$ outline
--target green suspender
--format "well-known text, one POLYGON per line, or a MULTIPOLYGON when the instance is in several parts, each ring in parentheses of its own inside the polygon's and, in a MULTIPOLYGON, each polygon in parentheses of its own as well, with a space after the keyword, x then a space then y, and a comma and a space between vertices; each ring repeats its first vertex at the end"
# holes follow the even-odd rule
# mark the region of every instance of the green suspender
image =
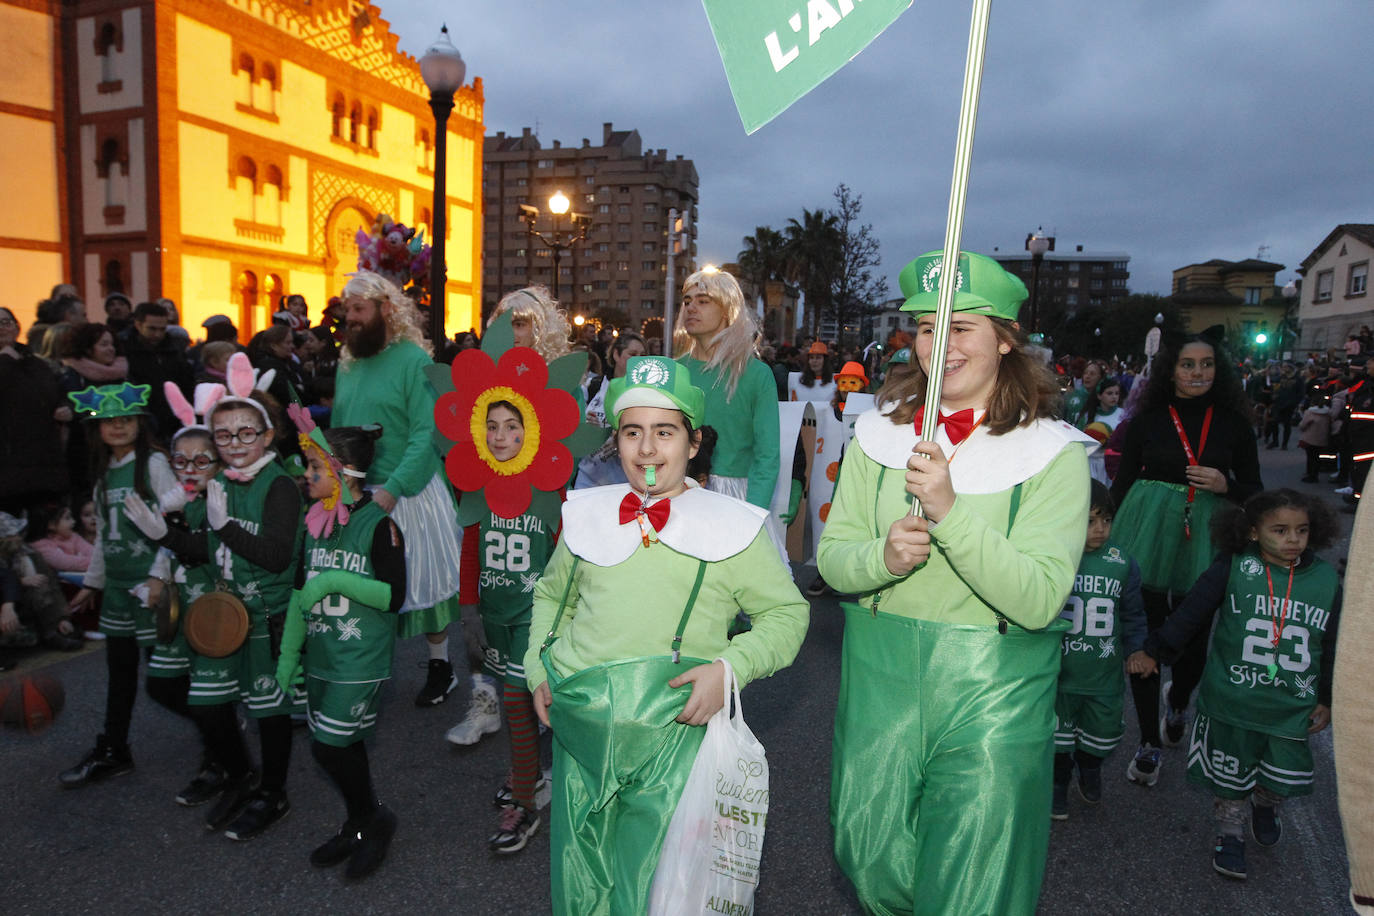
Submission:
POLYGON ((672 660, 674 664, 680 663, 680 648, 686 626, 703 581, 707 565, 706 560, 700 560, 696 577, 671 645, 672 660))
POLYGON ((560 600, 560 604, 555 618, 540 650, 540 655, 546 652, 553 642, 566 607, 569 594, 574 583, 576 570, 581 560, 574 554, 572 568, 560 600))

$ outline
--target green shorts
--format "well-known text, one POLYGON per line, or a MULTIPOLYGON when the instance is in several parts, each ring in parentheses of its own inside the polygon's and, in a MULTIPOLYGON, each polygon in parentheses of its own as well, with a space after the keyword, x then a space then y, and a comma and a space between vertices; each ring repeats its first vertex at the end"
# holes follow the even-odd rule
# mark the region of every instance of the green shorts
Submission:
POLYGON ((341 683, 325 680, 311 676, 306 678, 308 724, 314 741, 337 747, 347 747, 370 736, 375 728, 380 690, 384 680, 356 683, 341 683))
POLYGON ((226 657, 215 659, 191 653, 191 679, 188 701, 191 706, 206 706, 243 701, 249 717, 260 718, 304 712, 305 695, 298 689, 293 689, 290 696, 282 692, 275 678, 276 663, 273 659, 265 622, 254 625, 253 631, 240 649, 226 657))
POLYGON ((135 638, 140 647, 152 646, 156 640, 156 623, 152 612, 127 590, 132 586, 109 582, 103 591, 99 619, 99 631, 107 636, 135 638))
POLYGON ((483 627, 487 642, 484 653, 483 666, 486 671, 506 684, 528 690, 523 661, 528 647, 530 627, 528 622, 517 625, 504 625, 488 623, 484 618, 483 627))
POLYGON ((1123 707, 1123 694, 1089 695, 1059 691, 1056 696, 1055 705, 1056 721, 1054 740, 1056 753, 1068 753, 1078 749, 1100 758, 1108 757, 1122 739, 1124 732, 1123 707))
POLYGON ((191 659, 192 653, 183 632, 179 629, 170 643, 154 643, 148 662, 147 676, 163 678, 179 677, 191 674, 191 659))
POLYGON ((1245 799, 1259 784, 1278 797, 1298 797, 1312 794, 1313 760, 1307 739, 1282 737, 1226 723, 1199 713, 1193 723, 1188 756, 1188 777, 1190 781, 1209 787, 1217 798, 1245 799))

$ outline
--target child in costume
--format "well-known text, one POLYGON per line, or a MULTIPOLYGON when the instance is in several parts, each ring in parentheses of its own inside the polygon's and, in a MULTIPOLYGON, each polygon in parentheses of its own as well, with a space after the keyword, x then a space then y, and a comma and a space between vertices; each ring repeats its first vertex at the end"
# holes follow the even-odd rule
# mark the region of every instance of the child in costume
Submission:
POLYGON ((1114 511, 1109 489, 1093 480, 1087 538, 1073 588, 1061 616, 1071 624, 1063 636, 1061 667, 1055 704, 1056 719, 1052 819, 1065 820, 1068 816, 1068 790, 1077 765, 1079 794, 1090 805, 1101 801, 1101 765, 1121 740, 1124 732, 1124 659, 1143 645, 1146 627, 1138 564, 1109 541, 1114 511))
POLYGON ((684 477, 689 457, 696 452, 704 400, 682 366, 660 356, 629 360, 626 376, 613 381, 608 395, 627 484, 571 491, 562 511, 562 537, 535 591, 531 631, 548 636, 531 645, 524 662, 537 713, 555 733, 551 837, 553 911, 560 915, 644 912, 662 843, 709 719, 724 704, 723 665, 709 659, 728 659, 742 685, 791 663, 806 632, 808 608, 763 529, 764 510, 692 485, 684 477), (754 619, 751 631, 727 640, 728 625, 742 608, 754 619))
POLYGON ((156 632, 153 614, 134 593, 151 579, 158 546, 127 520, 121 506, 130 499, 168 511, 179 508, 186 500, 164 453, 153 445, 147 410, 149 386, 124 384, 85 388, 69 395, 77 410, 87 414, 99 427, 91 437, 92 477, 97 480, 94 501, 98 510, 98 534, 83 587, 71 601, 72 612, 80 612, 100 594, 100 632, 105 635, 108 679, 104 728, 93 749, 82 761, 59 775, 63 787, 76 787, 132 771, 134 764, 127 741, 137 688, 140 647, 152 647, 156 632))
POLYGON ((830 403, 837 389, 838 376, 835 375, 831 364, 829 351, 825 343, 816 340, 810 347, 806 356, 805 368, 802 372, 789 374, 789 399, 793 401, 806 401, 830 403))
MULTIPOLYGON (((505 854, 521 851, 540 824, 535 796, 542 779, 539 763, 538 723, 526 680, 524 661, 529 646, 530 618, 535 582, 553 550, 555 537, 535 512, 527 512, 513 519, 502 518, 489 509, 480 524, 481 566, 479 605, 486 645, 484 664, 488 674, 503 681, 503 699, 510 742, 511 770, 509 781, 498 790, 494 803, 501 809, 497 830, 488 840, 492 851, 505 854)), ((516 406, 508 401, 493 401, 488 407, 486 426, 487 447, 499 462, 517 458, 525 442, 525 420, 516 406)))
POLYGON ((376 798, 365 741, 374 732, 381 686, 390 676, 397 627, 395 617, 405 600, 405 546, 398 527, 362 487, 380 427, 338 428, 320 432, 303 408, 296 404, 291 410, 307 465, 306 479, 312 504, 307 514, 300 575, 285 625, 276 677, 281 690, 288 693, 301 668, 301 646, 305 645, 304 667, 312 753, 343 796, 348 816, 336 834, 311 853, 311 864, 328 868, 347 860, 346 876, 355 881, 373 873, 383 862, 396 827, 396 815, 376 798))
POLYGON ((294 584, 301 536, 301 493, 271 447, 277 431, 262 393, 254 390, 253 372, 245 355, 235 353, 228 365, 229 396, 219 399, 210 410, 209 425, 224 470, 206 485, 205 527, 189 531, 171 527, 161 541, 191 565, 210 561, 219 591, 228 591, 244 603, 250 630, 244 644, 224 658, 193 657, 189 704, 206 709, 196 713, 219 739, 214 755, 229 774, 221 794, 205 820, 208 829, 223 830, 229 839, 246 840, 256 836, 290 812, 285 786, 291 751, 291 714, 302 710, 299 698, 281 690, 276 681, 276 643, 294 584), (259 728, 262 759, 261 777, 253 769, 238 729, 233 704, 241 700, 259 728))
POLYGON ((837 858, 868 912, 1032 914, 1038 897, 1048 846, 1055 698, 1064 624, 1057 622, 1083 551, 1089 509, 1088 436, 1055 419, 1059 390, 1015 321, 1026 287, 987 256, 961 252, 953 265, 938 250, 917 258, 899 274, 907 311, 918 312, 916 347, 919 367, 878 393, 878 406, 858 417, 817 554, 820 572, 836 590, 860 595, 860 604, 846 604, 841 687, 835 727, 830 810, 837 858), (939 274, 957 268, 959 277, 947 353, 932 353, 939 274), (934 359, 945 361, 939 424, 921 433, 928 370, 934 359), (925 517, 912 515, 912 497, 918 498, 925 517))
POLYGON ((1330 720, 1333 663, 1342 591, 1336 570, 1312 551, 1328 546, 1338 531, 1334 514, 1321 502, 1289 489, 1279 489, 1250 496, 1243 507, 1217 513, 1212 522, 1212 539, 1223 550, 1161 627, 1147 637, 1143 651, 1130 657, 1131 669, 1146 674, 1179 653, 1197 633, 1206 633, 1215 616, 1216 624, 1197 699, 1197 713, 1190 736, 1188 779, 1212 790, 1217 833, 1213 856, 1213 868, 1222 875, 1243 880, 1247 875, 1244 834, 1247 819, 1256 842, 1265 848, 1278 844, 1282 831, 1277 809, 1283 799, 1311 794, 1314 768, 1307 735, 1323 730, 1330 720))

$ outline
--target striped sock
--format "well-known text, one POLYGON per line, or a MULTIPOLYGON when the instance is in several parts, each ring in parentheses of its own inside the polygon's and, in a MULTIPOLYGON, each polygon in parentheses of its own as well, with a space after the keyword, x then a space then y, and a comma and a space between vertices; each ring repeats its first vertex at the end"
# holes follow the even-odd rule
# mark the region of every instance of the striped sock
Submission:
POLYGON ((539 774, 539 760, 538 735, 532 697, 528 691, 512 684, 505 684, 503 700, 509 728, 512 768, 512 795, 519 804, 531 811, 535 810, 535 787, 539 774))

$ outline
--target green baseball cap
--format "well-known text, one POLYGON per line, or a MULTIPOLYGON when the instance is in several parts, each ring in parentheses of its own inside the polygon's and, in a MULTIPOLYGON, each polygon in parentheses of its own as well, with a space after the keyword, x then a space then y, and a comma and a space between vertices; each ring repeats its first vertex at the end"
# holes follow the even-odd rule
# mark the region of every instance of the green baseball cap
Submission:
POLYGON ((888 360, 889 364, 910 364, 910 347, 905 347, 895 351, 888 360))
MULTIPOLYGON (((992 258, 976 253, 960 252, 953 311, 984 315, 1016 321, 1020 306, 1028 296, 1028 291, 1021 280, 1008 272, 992 258)), ((922 255, 905 266, 899 274, 899 286, 907 298, 900 310, 920 313, 933 313, 937 310, 938 286, 945 260, 943 251, 937 250, 922 255)))
POLYGON ((125 382, 119 385, 91 386, 77 392, 67 394, 77 412, 86 414, 92 419, 108 419, 146 414, 150 385, 136 385, 125 382))
POLYGON ((618 428, 619 413, 631 407, 644 406, 682 411, 693 428, 700 427, 705 411, 704 395, 701 389, 691 384, 688 370, 676 361, 660 356, 632 357, 627 363, 625 375, 610 382, 606 399, 613 426, 618 428))

